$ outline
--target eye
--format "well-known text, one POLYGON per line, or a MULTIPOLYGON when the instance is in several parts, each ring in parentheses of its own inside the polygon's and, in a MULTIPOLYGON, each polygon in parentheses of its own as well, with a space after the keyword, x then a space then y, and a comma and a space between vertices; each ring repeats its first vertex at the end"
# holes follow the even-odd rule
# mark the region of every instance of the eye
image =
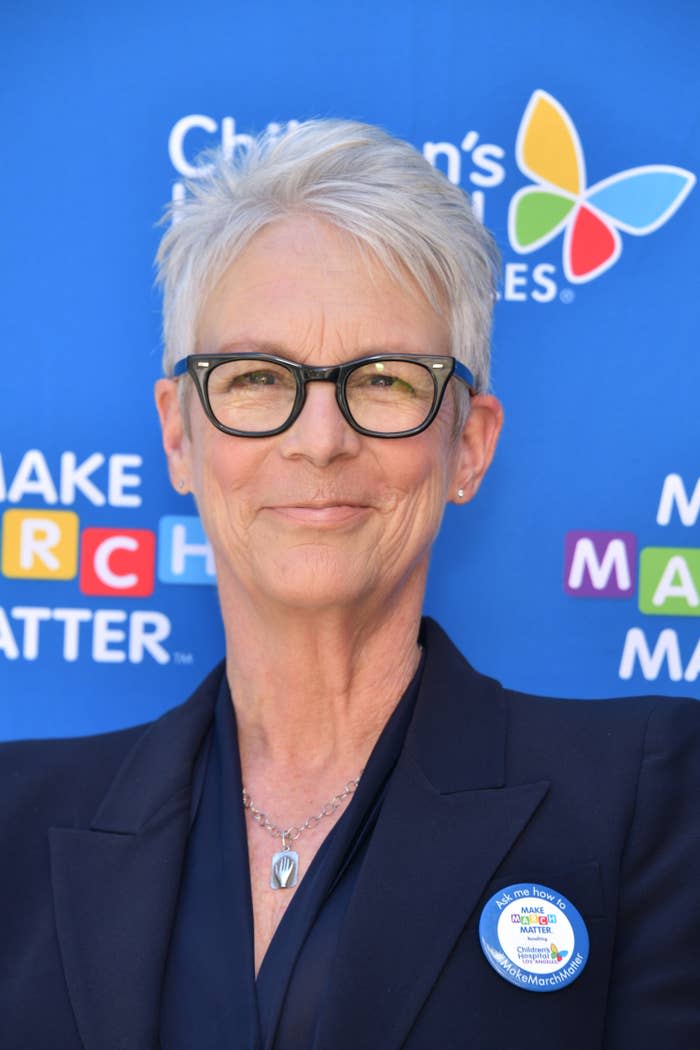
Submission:
POLYGON ((257 369, 252 371, 241 374, 231 379, 230 384, 232 387, 239 386, 270 386, 278 384, 280 380, 280 373, 269 370, 257 369))
POLYGON ((256 360, 252 361, 239 359, 220 364, 211 372, 208 388, 210 396, 218 397, 229 396, 247 397, 264 395, 269 397, 284 392, 285 396, 295 388, 294 378, 289 370, 270 362, 256 360))
POLYGON ((368 377, 367 384, 376 387, 380 387, 388 388, 395 384, 397 381, 394 377, 387 375, 380 375, 379 374, 368 377))
POLYGON ((396 394, 413 395, 415 392, 413 385, 406 379, 398 375, 392 375, 385 372, 372 372, 370 373, 363 373, 357 377, 356 387, 364 387, 365 389, 389 391, 396 394))

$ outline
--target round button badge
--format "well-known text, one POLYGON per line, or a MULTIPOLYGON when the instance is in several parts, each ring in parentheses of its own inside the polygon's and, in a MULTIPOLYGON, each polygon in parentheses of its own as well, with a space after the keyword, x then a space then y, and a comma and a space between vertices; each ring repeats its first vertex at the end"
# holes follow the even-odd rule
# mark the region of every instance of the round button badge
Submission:
POLYGON ((534 883, 521 883, 505 887, 492 896, 483 909, 479 925, 481 946, 487 960, 499 975, 514 985, 529 991, 542 992, 556 991, 574 982, 585 967, 589 953, 588 932, 580 913, 568 899, 549 887, 534 883))

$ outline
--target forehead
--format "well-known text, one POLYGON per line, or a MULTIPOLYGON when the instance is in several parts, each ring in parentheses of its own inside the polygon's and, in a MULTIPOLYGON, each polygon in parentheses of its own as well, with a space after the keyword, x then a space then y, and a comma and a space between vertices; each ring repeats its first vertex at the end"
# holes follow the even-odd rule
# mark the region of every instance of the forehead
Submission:
POLYGON ((448 353, 449 336, 446 324, 408 275, 399 281, 367 250, 360 248, 351 235, 316 217, 299 216, 272 223, 258 233, 225 273, 205 301, 197 330, 197 350, 210 353, 243 344, 266 345, 300 358, 322 354, 324 361, 378 350, 421 353, 448 353))

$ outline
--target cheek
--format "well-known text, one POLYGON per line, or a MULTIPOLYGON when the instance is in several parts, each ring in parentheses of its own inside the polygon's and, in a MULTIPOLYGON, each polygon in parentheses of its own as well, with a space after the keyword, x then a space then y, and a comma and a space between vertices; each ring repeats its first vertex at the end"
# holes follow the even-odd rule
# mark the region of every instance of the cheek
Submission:
POLYGON ((246 532, 252 517, 257 480, 260 476, 263 450, 249 441, 222 434, 211 427, 208 431, 193 434, 192 453, 193 492, 205 529, 213 543, 221 536, 246 532))
POLYGON ((447 397, 439 414, 432 426, 421 437, 425 438, 425 447, 422 451, 423 473, 426 485, 435 499, 439 499, 443 504, 449 498, 452 478, 456 468, 459 448, 459 443, 455 432, 457 412, 452 399, 447 397))
POLYGON ((397 510, 394 516, 394 529, 403 540, 409 534, 421 533, 431 542, 438 530, 449 494, 452 463, 454 457, 453 444, 450 439, 451 418, 437 420, 433 428, 414 439, 417 444, 402 450, 401 461, 395 460, 386 473, 387 478, 393 478, 393 489, 398 492, 397 510))

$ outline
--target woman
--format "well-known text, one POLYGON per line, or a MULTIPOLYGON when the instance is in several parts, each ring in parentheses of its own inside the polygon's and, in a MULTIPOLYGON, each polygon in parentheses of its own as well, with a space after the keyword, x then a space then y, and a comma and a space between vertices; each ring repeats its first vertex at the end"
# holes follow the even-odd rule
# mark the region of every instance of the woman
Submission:
POLYGON ((90 740, 14 746, 5 753, 23 821, 9 846, 26 858, 15 880, 9 942, 19 959, 7 1004, 9 1047, 191 1048, 533 1048, 552 1038, 572 1048, 680 1048, 700 1045, 700 1003, 696 967, 700 930, 692 873, 700 860, 697 817, 700 720, 694 703, 637 700, 606 704, 544 700, 508 692, 474 672, 435 624, 420 619, 429 558, 445 505, 472 499, 493 457, 503 412, 488 388, 488 335, 495 251, 463 195, 408 146, 362 124, 321 120, 259 142, 242 157, 215 159, 165 235, 159 258, 165 293, 165 374, 155 391, 171 478, 177 491, 193 493, 215 555, 227 657, 187 703, 151 725, 90 740))

